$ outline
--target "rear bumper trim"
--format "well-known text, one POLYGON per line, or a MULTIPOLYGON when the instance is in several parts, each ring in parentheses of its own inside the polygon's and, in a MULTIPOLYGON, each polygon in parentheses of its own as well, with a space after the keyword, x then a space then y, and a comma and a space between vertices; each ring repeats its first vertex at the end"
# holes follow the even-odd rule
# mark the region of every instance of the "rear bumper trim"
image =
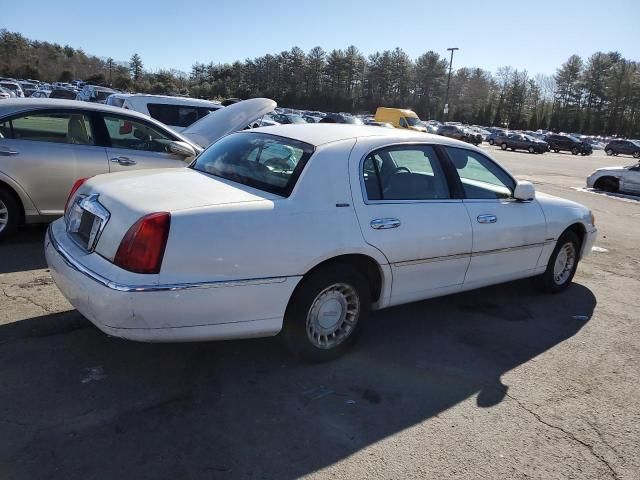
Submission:
POLYGON ((286 281, 288 277, 270 277, 222 281, 209 281, 189 283, 163 284, 135 285, 127 285, 114 282, 86 267, 74 259, 56 239, 52 227, 53 223, 48 226, 47 236, 51 245, 69 267, 98 283, 112 290, 123 292, 146 292, 173 291, 200 288, 219 288, 263 284, 282 283, 286 281))

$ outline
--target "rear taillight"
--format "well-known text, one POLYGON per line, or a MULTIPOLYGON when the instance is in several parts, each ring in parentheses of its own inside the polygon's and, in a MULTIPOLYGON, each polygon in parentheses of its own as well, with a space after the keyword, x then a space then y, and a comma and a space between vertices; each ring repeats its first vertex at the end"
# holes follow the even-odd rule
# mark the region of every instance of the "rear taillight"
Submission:
POLYGON ((90 177, 85 177, 87 178, 81 178, 75 181, 71 189, 66 202, 65 204, 64 211, 66 212, 68 206, 73 198, 75 194, 78 190, 90 177))
POLYGON ((160 271, 170 227, 170 212, 159 212, 146 215, 138 220, 127 232, 121 242, 114 259, 114 264, 124 269, 135 273, 148 274, 156 274, 160 271))

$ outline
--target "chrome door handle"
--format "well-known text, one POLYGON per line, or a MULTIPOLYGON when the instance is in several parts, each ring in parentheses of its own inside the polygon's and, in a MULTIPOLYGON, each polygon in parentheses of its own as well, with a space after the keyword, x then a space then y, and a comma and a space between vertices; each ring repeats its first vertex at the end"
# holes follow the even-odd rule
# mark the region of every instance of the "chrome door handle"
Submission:
POLYGON ((121 165, 126 166, 135 165, 138 163, 134 160, 132 160, 128 157, 122 156, 118 157, 114 157, 109 160, 114 163, 118 163, 121 165))
POLYGON ((480 214, 482 215, 478 215, 477 219, 478 223, 487 224, 492 223, 496 223, 497 221, 497 216, 496 216, 492 214, 480 214))
POLYGON ((0 146, 0 155, 8 156, 15 155, 19 154, 19 152, 11 149, 10 147, 2 146, 0 146))
POLYGON ((370 222, 370 226, 374 229, 390 229, 399 227, 401 224, 400 220, 393 218, 383 218, 379 219, 375 219, 370 222))

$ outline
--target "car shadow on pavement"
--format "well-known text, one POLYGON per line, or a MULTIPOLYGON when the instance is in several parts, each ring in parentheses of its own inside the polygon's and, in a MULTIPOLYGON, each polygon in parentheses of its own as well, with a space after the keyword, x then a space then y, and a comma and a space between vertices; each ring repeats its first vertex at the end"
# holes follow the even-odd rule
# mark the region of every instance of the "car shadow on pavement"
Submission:
MULTIPOLYGON (((496 405, 505 397, 508 387, 501 382, 502 375, 575 335, 588 321, 597 303, 590 289, 576 283, 560 296, 534 293, 528 281, 521 281, 379 311, 369 319, 365 334, 353 352, 336 361, 317 365, 303 364, 290 357, 275 339, 179 344, 143 344, 107 337, 75 311, 39 317, 0 327, 0 425, 0 461, 4 479, 65 478, 100 479, 109 478, 295 478, 333 464, 378 441, 424 421, 471 397, 480 409, 496 405)), ((464 425, 457 425, 460 437, 464 435, 464 425)))
POLYGON ((34 226, 27 226, 21 229, 14 235, 0 243, 0 274, 47 268, 46 263, 43 246, 46 229, 46 225, 36 225, 34 226))

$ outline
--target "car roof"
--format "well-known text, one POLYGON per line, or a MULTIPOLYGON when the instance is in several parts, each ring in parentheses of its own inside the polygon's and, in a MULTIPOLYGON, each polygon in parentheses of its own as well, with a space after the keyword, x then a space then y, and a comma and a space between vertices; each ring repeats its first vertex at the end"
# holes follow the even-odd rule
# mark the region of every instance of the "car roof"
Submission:
POLYGON ((262 127, 248 131, 251 132, 261 132, 295 139, 315 146, 352 139, 369 137, 388 138, 390 143, 396 142, 425 142, 473 149, 477 149, 467 143, 437 135, 403 129, 391 129, 374 126, 362 125, 321 123, 313 124, 292 124, 262 127))
POLYGON ((122 115, 136 116, 146 120, 150 120, 148 116, 139 113, 131 110, 124 110, 121 108, 98 103, 87 102, 74 100, 41 98, 11 98, 13 99, 3 100, 0 104, 0 116, 3 116, 30 110, 43 109, 68 109, 89 110, 114 113, 122 115))

